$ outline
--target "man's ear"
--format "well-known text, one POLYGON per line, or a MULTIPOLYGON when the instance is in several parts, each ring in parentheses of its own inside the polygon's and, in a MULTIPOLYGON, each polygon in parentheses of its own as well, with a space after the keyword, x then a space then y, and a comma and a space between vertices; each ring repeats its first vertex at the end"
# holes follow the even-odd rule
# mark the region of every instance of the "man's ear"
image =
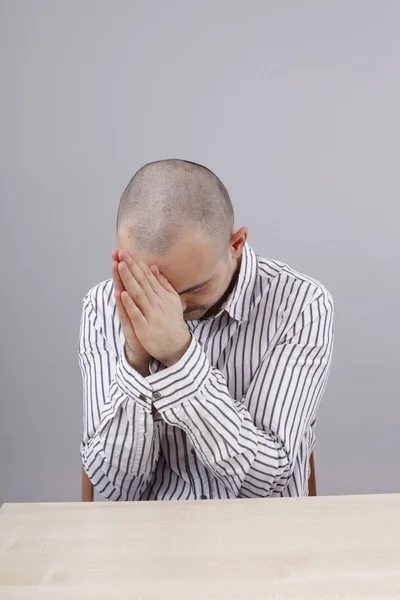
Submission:
POLYGON ((233 232, 231 236, 230 244, 231 250, 231 256, 235 259, 239 258, 242 254, 244 246, 247 240, 248 234, 248 229, 246 226, 242 226, 237 232, 233 232))

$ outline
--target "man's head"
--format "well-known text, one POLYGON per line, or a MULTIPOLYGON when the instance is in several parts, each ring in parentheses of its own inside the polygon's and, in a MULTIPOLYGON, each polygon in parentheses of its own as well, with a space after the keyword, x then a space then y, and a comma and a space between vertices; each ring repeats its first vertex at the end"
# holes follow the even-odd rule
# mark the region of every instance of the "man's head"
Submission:
POLYGON ((118 246, 132 251, 149 266, 157 265, 181 297, 185 319, 190 320, 212 314, 229 292, 233 277, 238 270, 243 247, 247 237, 247 229, 244 227, 234 233, 234 214, 228 192, 216 175, 204 166, 181 160, 165 160, 147 164, 136 173, 123 193, 118 211, 117 224, 118 246))

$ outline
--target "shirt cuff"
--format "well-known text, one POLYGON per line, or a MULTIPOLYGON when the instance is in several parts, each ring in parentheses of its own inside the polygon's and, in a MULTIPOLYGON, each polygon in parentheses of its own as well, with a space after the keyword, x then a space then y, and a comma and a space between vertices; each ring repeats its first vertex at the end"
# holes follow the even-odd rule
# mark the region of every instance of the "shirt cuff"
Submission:
POLYGON ((175 404, 199 392, 202 387, 211 374, 211 367, 206 355, 201 345, 196 338, 192 335, 192 341, 187 351, 177 363, 159 372, 148 376, 145 381, 151 385, 153 392, 153 403, 156 409, 161 413, 175 404))
POLYGON ((117 384, 127 396, 133 399, 145 409, 151 412, 152 408, 152 395, 153 391, 151 386, 148 381, 148 378, 145 378, 132 367, 127 360, 125 353, 125 349, 123 349, 119 360, 117 364, 116 375, 116 380, 117 384))

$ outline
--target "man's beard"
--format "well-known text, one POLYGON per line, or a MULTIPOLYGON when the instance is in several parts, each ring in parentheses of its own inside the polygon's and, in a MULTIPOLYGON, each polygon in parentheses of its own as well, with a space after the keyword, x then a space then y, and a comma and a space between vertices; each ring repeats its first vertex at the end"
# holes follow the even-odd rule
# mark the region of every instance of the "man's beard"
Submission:
POLYGON ((187 320, 196 320, 199 318, 197 317, 193 316, 200 312, 200 316, 202 316, 208 312, 212 307, 200 307, 187 312, 183 312, 184 319, 187 320))
POLYGON ((220 308, 231 294, 236 283, 237 277, 233 271, 228 275, 224 290, 216 301, 211 305, 207 307, 197 307, 189 312, 183 313, 184 319, 187 320, 197 320, 203 318, 207 318, 214 315, 218 312, 220 308), (196 317, 191 317, 191 315, 195 315, 199 310, 200 315, 196 317))

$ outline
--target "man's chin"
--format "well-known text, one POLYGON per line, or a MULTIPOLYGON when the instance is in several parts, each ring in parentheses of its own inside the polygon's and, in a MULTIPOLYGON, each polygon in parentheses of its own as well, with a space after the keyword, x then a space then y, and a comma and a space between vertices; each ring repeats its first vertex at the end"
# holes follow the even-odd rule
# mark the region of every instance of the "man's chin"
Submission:
POLYGON ((197 313, 192 313, 188 315, 186 315, 184 316, 184 320, 187 321, 197 320, 199 319, 201 315, 198 316, 197 313))
POLYGON ((197 310, 185 315, 184 313, 184 320, 187 321, 197 320, 204 316, 205 315, 207 311, 205 310, 197 310))

